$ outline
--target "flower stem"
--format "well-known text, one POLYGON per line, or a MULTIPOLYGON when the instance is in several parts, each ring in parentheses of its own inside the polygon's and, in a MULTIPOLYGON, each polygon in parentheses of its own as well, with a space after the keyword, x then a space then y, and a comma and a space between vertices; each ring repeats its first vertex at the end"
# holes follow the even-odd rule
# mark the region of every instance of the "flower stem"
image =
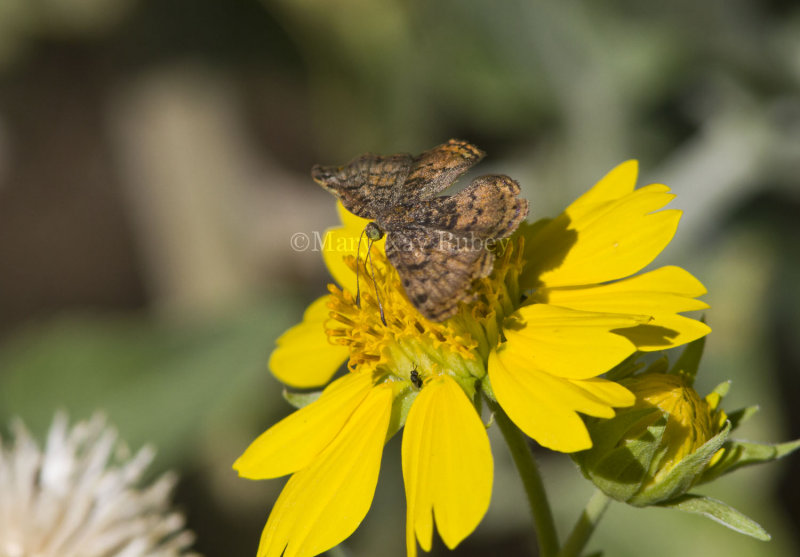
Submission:
POLYGON ((508 417, 503 410, 496 402, 489 400, 489 404, 495 415, 496 420, 505 440, 522 480, 528 500, 537 534, 540 557, 555 557, 559 549, 559 543, 551 510, 537 464, 524 435, 508 417))
POLYGON ((579 557, 610 502, 610 499, 605 494, 597 489, 588 502, 583 512, 573 528, 572 532, 566 541, 557 557, 579 557))

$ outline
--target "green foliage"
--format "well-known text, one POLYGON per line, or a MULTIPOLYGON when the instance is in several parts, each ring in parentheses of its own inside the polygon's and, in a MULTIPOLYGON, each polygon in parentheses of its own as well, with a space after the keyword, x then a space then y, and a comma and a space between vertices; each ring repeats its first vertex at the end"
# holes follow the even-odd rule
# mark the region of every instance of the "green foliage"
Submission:
POLYGON ((322 395, 322 390, 307 392, 294 392, 284 388, 282 392, 283 398, 296 409, 302 408, 316 401, 322 395))
POLYGON ((697 374, 706 343, 706 337, 702 337, 686 345, 680 356, 670 370, 670 373, 681 375, 690 387, 694 384, 694 380, 697 374))
POLYGON ((800 448, 800 440, 776 444, 764 444, 734 440, 729 440, 724 446, 724 452, 721 458, 706 470, 701 478, 700 482, 705 483, 743 467, 773 461, 788 455, 800 448))
POLYGON ((729 423, 720 433, 705 443, 695 451, 684 458, 662 478, 652 484, 638 494, 630 502, 635 505, 650 505, 671 500, 685 493, 700 477, 709 461, 727 438, 730 431, 729 423))
POLYGON ((763 541, 768 541, 772 538, 759 524, 735 509, 716 499, 698 495, 687 494, 680 497, 661 504, 665 508, 671 508, 685 512, 703 515, 723 525, 736 531, 763 541))
POLYGON ((0 349, 0 422, 5 423, 13 416, 20 416, 40 438, 58 407, 67 410, 73 419, 86 417, 99 410, 104 411, 133 448, 149 443, 156 445, 161 463, 173 465, 185 459, 205 436, 222 434, 225 428, 250 429, 252 421, 264 422, 263 410, 276 405, 279 384, 269 379, 265 363, 275 340, 296 312, 291 304, 278 300, 268 300, 242 311, 177 325, 168 325, 143 318, 99 316, 67 317, 30 329, 6 342, 0 349))

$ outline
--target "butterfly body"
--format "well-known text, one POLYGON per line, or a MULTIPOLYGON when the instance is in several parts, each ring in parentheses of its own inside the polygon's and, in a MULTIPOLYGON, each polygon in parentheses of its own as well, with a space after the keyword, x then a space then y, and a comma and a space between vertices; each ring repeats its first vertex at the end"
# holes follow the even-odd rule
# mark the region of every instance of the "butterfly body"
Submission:
POLYGON ((314 180, 339 198, 346 209, 358 216, 372 220, 365 231, 368 237, 374 240, 386 235, 386 256, 399 274, 408 298, 425 317, 433 321, 441 321, 455 314, 460 302, 472 299, 470 287, 473 280, 487 276, 491 271, 494 258, 493 241, 508 237, 528 214, 528 202, 517 197, 520 185, 505 175, 488 175, 477 178, 464 190, 452 196, 436 196, 485 155, 480 149, 464 141, 451 140, 416 157, 406 154, 385 156, 365 154, 344 166, 332 167, 316 166, 311 170, 314 180))

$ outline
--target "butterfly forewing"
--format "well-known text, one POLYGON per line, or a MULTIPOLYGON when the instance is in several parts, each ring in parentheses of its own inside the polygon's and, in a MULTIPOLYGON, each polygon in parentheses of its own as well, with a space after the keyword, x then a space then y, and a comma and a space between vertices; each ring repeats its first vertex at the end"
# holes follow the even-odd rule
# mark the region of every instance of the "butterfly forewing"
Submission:
POLYGON ((485 153, 475 146, 465 141, 452 139, 447 142, 423 153, 414 159, 412 168, 403 185, 396 190, 395 204, 406 202, 412 202, 431 197, 443 191, 453 184, 458 177, 484 157, 485 153))
POLYGON ((397 188, 402 186, 412 168, 413 156, 406 154, 400 154, 385 156, 366 154, 355 159, 345 166, 327 166, 315 165, 312 169, 312 177, 316 182, 339 198, 346 209, 352 213, 363 218, 374 219, 394 205, 397 188))

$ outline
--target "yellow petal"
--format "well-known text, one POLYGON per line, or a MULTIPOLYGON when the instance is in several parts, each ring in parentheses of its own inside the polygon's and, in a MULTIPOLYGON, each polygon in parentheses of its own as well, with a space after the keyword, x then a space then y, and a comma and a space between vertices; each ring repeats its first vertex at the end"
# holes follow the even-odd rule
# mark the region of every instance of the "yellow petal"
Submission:
POLYGON ((636 345, 637 349, 643 351, 649 351, 662 350, 686 344, 702 337, 711 332, 711 328, 703 322, 683 316, 674 314, 657 314, 645 325, 641 325, 636 327, 618 330, 617 333, 627 338, 636 345))
POLYGON ((307 308, 302 322, 286 331, 277 341, 277 346, 270 356, 269 367, 274 376, 282 382, 292 387, 307 388, 326 384, 348 356, 349 348, 329 342, 324 325, 329 316, 328 301, 331 297, 327 295, 318 299, 307 308))
POLYGON ((572 383, 580 387, 605 404, 615 408, 632 406, 635 402, 635 395, 629 390, 618 383, 599 377, 582 380, 572 380, 572 383))
MULTIPOLYGON (((365 227, 370 221, 354 215, 345 209, 341 203, 337 200, 337 208, 343 225, 326 230, 323 242, 323 258, 334 280, 343 288, 356 293, 356 276, 352 269, 343 261, 346 256, 357 256, 359 239, 365 227)), ((374 243, 372 250, 384 250, 385 238, 374 243)), ((361 257, 367 257, 367 241, 364 237, 361 248, 361 257)))
POLYGON ((347 538, 358 526, 365 516, 372 501, 380 467, 381 457, 392 405, 392 393, 390 385, 384 384, 372 389, 341 430, 339 434, 309 466, 297 472, 290 478, 273 508, 262 535, 257 555, 261 557, 308 557, 324 552, 347 538))
POLYGON ((657 211, 673 198, 666 186, 654 184, 639 189, 615 201, 604 204, 595 210, 571 216, 566 213, 534 231, 526 241, 526 254, 529 258, 521 283, 524 288, 572 286, 595 284, 619 279, 636 273, 652 261, 673 238, 681 213, 676 210, 657 211))
POLYGON ((328 385, 319 399, 290 415, 259 436, 236 461, 233 466, 241 477, 252 479, 265 479, 279 477, 299 470, 309 465, 319 454, 339 433, 343 426, 370 391, 372 384, 370 374, 350 373, 328 385))
POLYGON ((646 314, 652 318, 648 323, 616 332, 630 339, 640 351, 659 350, 681 345, 697 339, 710 332, 710 328, 699 321, 674 314, 681 312, 705 309, 709 307, 705 302, 693 298, 706 292, 705 287, 688 272, 678 267, 668 266, 635 277, 600 286, 569 289, 544 289, 536 293, 536 297, 547 303, 584 311, 646 314))
POLYGON ((676 313, 709 308, 708 304, 694 298, 707 292, 701 283, 689 273, 680 267, 668 266, 638 276, 599 286, 567 289, 542 289, 536 297, 549 304, 585 311, 619 313, 631 313, 651 315, 659 313, 676 313))
POLYGON ((616 200, 634 190, 638 172, 638 161, 630 160, 620 164, 613 169, 589 190, 570 205, 566 211, 572 220, 579 219, 588 213, 598 209, 608 202, 616 200))
POLYGON ((504 330, 506 338, 505 349, 527 363, 526 367, 543 370, 552 375, 576 379, 583 379, 599 375, 609 370, 634 352, 636 348, 631 341, 610 331, 647 322, 649 318, 645 316, 585 312, 543 304, 535 304, 521 308, 517 313, 525 321, 523 326, 504 330))
POLYGON ((537 441, 541 445, 560 452, 574 452, 590 448, 593 444, 583 421, 570 406, 543 389, 543 385, 537 379, 542 378, 542 373, 527 373, 513 366, 517 364, 506 365, 504 349, 491 352, 489 357, 488 372, 492 387, 498 402, 514 423, 527 435, 537 441))
POLYGON ((488 509, 493 481, 493 464, 489 442, 484 426, 474 407, 457 383, 449 376, 442 376, 427 383, 416 398, 408 415, 403 435, 402 460, 407 502, 407 552, 410 557, 416 556, 416 536, 425 552, 431 549, 433 521, 434 515, 441 538, 451 550, 475 529, 488 509))
POLYGON ((519 353, 509 352, 505 347, 501 347, 497 352, 505 368, 511 370, 517 374, 517 379, 532 384, 536 384, 539 391, 546 393, 550 400, 577 412, 598 417, 609 418, 614 416, 613 406, 629 406, 635 401, 635 397, 625 388, 615 383, 597 377, 586 379, 569 379, 552 375, 542 370, 532 367, 528 358, 521 357, 519 353))

